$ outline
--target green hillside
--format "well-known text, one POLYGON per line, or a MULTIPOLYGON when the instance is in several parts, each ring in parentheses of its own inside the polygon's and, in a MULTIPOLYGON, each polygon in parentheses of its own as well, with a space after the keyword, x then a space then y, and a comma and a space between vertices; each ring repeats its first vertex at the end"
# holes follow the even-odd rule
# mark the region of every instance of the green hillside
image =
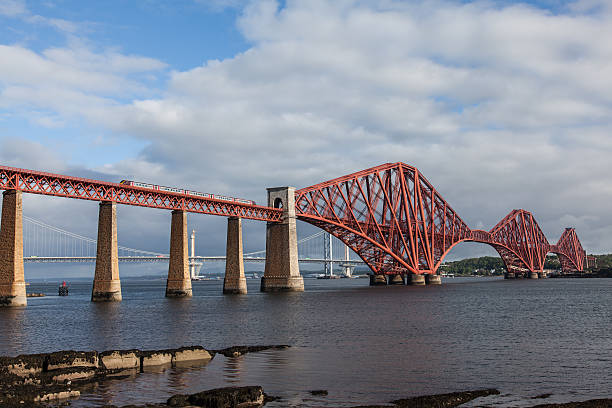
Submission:
POLYGON ((484 257, 463 259, 463 260, 447 262, 440 267, 440 271, 457 275, 502 275, 505 271, 505 267, 501 258, 486 256, 484 257))
MULTIPOLYGON (((486 256, 477 258, 469 258, 457 261, 446 262, 440 267, 440 271, 457 275, 502 275, 505 271, 505 267, 501 258, 497 257, 486 256)), ((597 269, 607 269, 612 268, 612 254, 606 254, 604 255, 594 255, 597 259, 597 269)), ((561 267, 557 255, 551 254, 546 257, 544 269, 551 269, 555 270, 561 267)))

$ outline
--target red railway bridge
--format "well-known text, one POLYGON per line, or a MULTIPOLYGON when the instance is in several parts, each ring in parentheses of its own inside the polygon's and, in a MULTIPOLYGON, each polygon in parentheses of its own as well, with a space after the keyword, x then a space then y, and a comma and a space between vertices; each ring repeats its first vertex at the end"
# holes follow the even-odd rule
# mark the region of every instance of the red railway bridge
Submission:
POLYGON ((465 241, 479 242, 491 245, 497 251, 504 262, 509 276, 522 276, 534 278, 542 275, 547 252, 558 254, 564 272, 584 271, 586 254, 573 228, 566 228, 556 245, 550 245, 531 213, 521 209, 512 211, 489 231, 472 230, 440 195, 432 185, 415 167, 402 163, 388 163, 296 191, 296 205, 298 218, 328 231, 343 241, 365 261, 375 275, 396 275, 400 274, 435 275, 444 258, 455 245, 465 241))
POLYGON ((185 192, 165 191, 9 167, 0 166, 0 190, 4 190, 0 236, 0 305, 26 305, 23 268, 22 192, 96 201, 100 202, 96 265, 92 295, 92 301, 121 300, 117 253, 116 204, 121 204, 172 210, 170 242, 170 260, 166 296, 173 297, 191 296, 191 284, 188 268, 186 214, 190 212, 228 217, 226 274, 223 293, 246 293, 242 251, 241 218, 267 221, 266 244, 266 265, 261 284, 261 291, 303 290, 303 281, 298 268, 296 219, 310 223, 336 236, 362 258, 372 271, 372 283, 403 283, 406 278, 413 284, 440 283, 438 270, 447 253, 460 242, 469 241, 486 243, 495 248, 506 265, 507 277, 524 277, 535 278, 542 276, 547 252, 558 254, 564 272, 583 271, 587 261, 586 254, 573 228, 567 228, 555 246, 549 243, 531 213, 524 210, 513 210, 489 231, 470 229, 423 175, 416 168, 403 163, 388 163, 295 191, 292 187, 269 188, 267 206, 194 195, 185 192))

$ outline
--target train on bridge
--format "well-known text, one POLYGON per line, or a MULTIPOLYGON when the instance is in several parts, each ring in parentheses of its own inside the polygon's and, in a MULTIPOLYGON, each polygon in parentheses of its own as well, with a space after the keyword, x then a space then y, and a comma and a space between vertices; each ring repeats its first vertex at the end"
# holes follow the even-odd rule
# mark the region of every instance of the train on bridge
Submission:
POLYGON ((128 180, 121 180, 119 184, 128 185, 134 187, 138 187, 145 188, 157 191, 161 191, 181 194, 218 200, 252 205, 256 205, 256 201, 214 194, 198 192, 190 190, 176 188, 134 181, 128 180))

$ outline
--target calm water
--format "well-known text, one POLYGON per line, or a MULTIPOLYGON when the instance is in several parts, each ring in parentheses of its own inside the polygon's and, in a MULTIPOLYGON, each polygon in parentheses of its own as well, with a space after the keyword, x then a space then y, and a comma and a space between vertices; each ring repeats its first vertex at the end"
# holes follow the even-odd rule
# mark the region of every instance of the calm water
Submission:
POLYGON ((71 283, 71 295, 65 298, 56 297, 57 283, 30 285, 28 291, 48 293, 46 298, 30 298, 27 308, 0 310, 0 355, 11 355, 68 349, 101 350, 120 348, 160 349, 196 344, 213 349, 242 344, 291 344, 293 348, 245 355, 238 358, 215 357, 207 366, 140 374, 131 379, 104 383, 72 403, 74 407, 164 401, 170 394, 194 392, 231 384, 262 385, 267 393, 285 398, 268 406, 346 406, 369 403, 383 403, 400 397, 493 387, 501 389, 503 396, 481 399, 472 405, 514 407, 612 396, 612 279, 560 279, 513 281, 479 278, 447 279, 440 287, 369 287, 367 279, 306 280, 306 293, 263 294, 258 291, 259 281, 249 280, 249 296, 221 296, 221 281, 194 282, 194 298, 178 300, 164 298, 165 280, 123 280, 123 302, 115 304, 94 304, 89 301, 91 282, 71 283), (330 390, 328 397, 312 397, 307 392, 316 389, 330 390), (533 401, 530 397, 552 392, 550 399, 533 401))

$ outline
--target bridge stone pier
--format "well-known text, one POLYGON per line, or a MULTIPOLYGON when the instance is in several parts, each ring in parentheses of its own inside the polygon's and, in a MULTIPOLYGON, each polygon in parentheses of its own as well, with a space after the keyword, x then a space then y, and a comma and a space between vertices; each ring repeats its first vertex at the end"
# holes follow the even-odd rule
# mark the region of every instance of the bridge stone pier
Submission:
POLYGON ((91 301, 97 302, 112 301, 122 301, 121 287, 119 275, 118 256, 117 230, 116 209, 116 203, 104 201, 99 204, 98 236, 97 245, 97 250, 94 281, 93 284, 91 301))
POLYGON ((441 285, 441 277, 440 275, 431 273, 432 274, 425 274, 425 281, 427 285, 441 285))
POLYGON ((8 190, 3 193, 3 201, 0 230, 0 306, 26 306, 27 302, 24 276, 23 253, 22 197, 22 192, 17 190, 8 190))
POLYGON ((410 274, 409 284, 412 285, 421 286, 426 284, 425 275, 412 273, 413 274, 410 274))
POLYGON ((388 284, 387 278, 386 275, 382 274, 370 274, 369 276, 370 282, 370 286, 384 286, 388 284))
POLYGON ((410 273, 405 276, 404 274, 394 274, 388 276, 384 274, 370 274, 370 286, 385 285, 414 285, 418 286, 431 285, 441 285, 441 275, 430 273, 414 274, 416 273, 410 273))
POLYGON ((244 271, 243 249, 242 238, 242 229, 241 218, 231 216, 228 220, 227 236, 226 255, 226 265, 223 292, 225 294, 247 294, 247 286, 244 271))
POLYGON ((389 280, 388 281, 389 285, 404 285, 404 278, 402 274, 395 274, 397 275, 393 275, 389 276, 389 280))
POLYGON ((268 188, 268 206, 283 209, 283 215, 280 223, 267 222, 266 235, 266 258, 264 274, 261 281, 260 291, 264 292, 287 291, 304 291, 304 282, 299 270, 297 244, 296 213, 295 206, 295 187, 278 187, 276 188, 268 188))
POLYGON ((187 212, 180 210, 172 210, 171 227, 170 248, 168 276, 166 290, 166 297, 172 297, 176 298, 192 296, 192 291, 191 278, 189 272, 188 243, 187 226, 187 212))

